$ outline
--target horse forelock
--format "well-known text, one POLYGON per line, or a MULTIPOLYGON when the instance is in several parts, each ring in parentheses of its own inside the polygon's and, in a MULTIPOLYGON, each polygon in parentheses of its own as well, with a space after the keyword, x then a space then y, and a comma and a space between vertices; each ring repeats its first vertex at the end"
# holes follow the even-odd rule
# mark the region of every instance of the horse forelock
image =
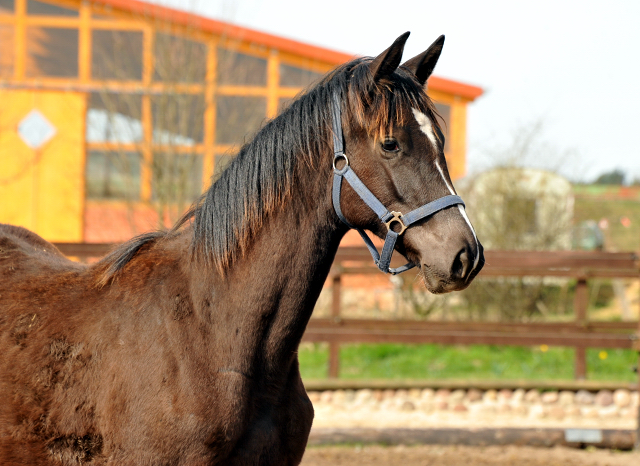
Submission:
POLYGON ((412 109, 416 109, 425 114, 437 125, 437 113, 434 105, 427 95, 424 89, 417 81, 413 74, 401 67, 390 76, 375 82, 369 68, 370 58, 359 59, 351 72, 352 77, 348 90, 348 105, 346 109, 346 117, 353 119, 371 135, 381 138, 390 133, 394 125, 401 126, 405 125, 414 118, 412 109))
POLYGON ((331 106, 333 95, 337 94, 343 103, 343 123, 359 126, 375 137, 384 137, 393 125, 403 125, 413 118, 412 108, 416 108, 430 117, 437 126, 435 108, 422 87, 411 73, 401 68, 387 78, 375 82, 369 68, 370 58, 360 58, 339 67, 305 92, 278 116, 264 125, 250 142, 245 144, 229 166, 175 226, 174 230, 193 220, 193 254, 224 273, 236 259, 243 256, 250 245, 254 232, 261 226, 268 215, 283 208, 301 183, 308 182, 310 176, 316 176, 319 167, 330 167, 333 152, 331 138, 332 113, 331 106))

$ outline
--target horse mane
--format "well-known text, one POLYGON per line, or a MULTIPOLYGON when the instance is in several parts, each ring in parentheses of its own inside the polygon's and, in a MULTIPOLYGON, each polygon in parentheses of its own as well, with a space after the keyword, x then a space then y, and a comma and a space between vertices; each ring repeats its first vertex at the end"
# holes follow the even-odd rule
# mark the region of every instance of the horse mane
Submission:
POLYGON ((99 271, 96 283, 99 287, 106 285, 114 278, 117 273, 123 269, 140 250, 151 245, 157 240, 166 236, 168 232, 162 231, 153 231, 138 235, 124 243, 120 245, 97 263, 96 267, 99 271))
MULTIPOLYGON (((353 121, 372 135, 380 138, 394 124, 404 124, 413 117, 410 109, 415 108, 426 114, 439 127, 434 106, 412 73, 400 67, 390 77, 375 81, 369 67, 372 58, 358 58, 337 68, 314 86, 307 90, 278 116, 264 125, 250 142, 244 144, 234 159, 215 182, 199 198, 168 233, 177 231, 186 224, 193 223, 192 254, 204 258, 204 263, 213 264, 222 274, 247 250, 252 236, 260 227, 266 217, 283 206, 297 186, 306 179, 303 175, 320 166, 330 167, 333 150, 331 135, 332 116, 331 101, 336 93, 343 104, 343 119, 353 121)), ((105 284, 132 259, 144 246, 160 239, 167 233, 155 232, 140 235, 121 246, 101 261, 104 269, 99 282, 105 284)))

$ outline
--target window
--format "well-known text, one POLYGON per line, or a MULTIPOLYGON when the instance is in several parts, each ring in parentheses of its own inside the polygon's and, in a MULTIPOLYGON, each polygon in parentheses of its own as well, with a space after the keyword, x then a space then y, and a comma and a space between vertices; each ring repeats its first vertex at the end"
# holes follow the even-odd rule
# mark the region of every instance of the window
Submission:
POLYGON ((169 82, 200 83, 205 81, 206 76, 207 48, 205 44, 169 34, 158 33, 154 44, 155 64, 154 80, 169 82))
POLYGON ((219 84, 228 85, 266 86, 267 78, 267 60, 227 49, 218 48, 218 67, 217 71, 219 84))
POLYGON ((215 155, 214 179, 219 178, 220 174, 224 171, 233 160, 234 156, 227 154, 215 155))
POLYGON ((92 77, 101 79, 142 80, 143 32, 133 31, 105 30, 92 30, 92 77))
POLYGON ((48 76, 53 77, 78 77, 78 29, 42 27, 28 27, 26 37, 27 52, 26 71, 27 76, 32 77, 48 76))
POLYGON ((78 12, 77 10, 65 8, 60 6, 38 1, 34 0, 28 0, 27 5, 27 12, 29 15, 52 16, 57 16, 78 17, 78 12))
POLYGON ((89 151, 87 158, 86 171, 86 198, 91 199, 120 199, 135 200, 139 199, 140 189, 141 157, 138 153, 94 151, 89 151))
POLYGON ((98 92, 90 95, 86 124, 86 143, 136 143, 143 141, 143 131, 141 117, 142 100, 139 94, 125 94, 98 92))
POLYGON ((153 163, 153 198, 164 203, 188 204, 192 202, 201 194, 202 190, 203 156, 199 154, 188 154, 163 152, 154 154, 153 163))
POLYGON ((204 134, 204 121, 205 99, 203 94, 163 94, 152 97, 153 139, 156 144, 191 146, 203 142, 204 134))
POLYGON ((216 111, 217 115, 216 124, 216 142, 219 144, 238 144, 242 143, 258 129, 266 117, 266 99, 261 97, 225 96, 218 96, 216 103, 216 111))
MULTIPOLYGON (((14 68, 14 42, 15 38, 13 25, 5 24, 0 24, 0 78, 8 78, 12 77, 14 68)), ((1 8, 0 12, 2 12, 1 8)))
POLYGON ((278 101, 278 113, 280 113, 288 107, 295 99, 293 98, 279 98, 278 101))
POLYGON ((0 14, 13 14, 14 10, 14 0, 0 0, 0 14))
POLYGON ((280 64, 280 86, 287 87, 306 87, 319 80, 324 75, 318 72, 285 64, 280 64))

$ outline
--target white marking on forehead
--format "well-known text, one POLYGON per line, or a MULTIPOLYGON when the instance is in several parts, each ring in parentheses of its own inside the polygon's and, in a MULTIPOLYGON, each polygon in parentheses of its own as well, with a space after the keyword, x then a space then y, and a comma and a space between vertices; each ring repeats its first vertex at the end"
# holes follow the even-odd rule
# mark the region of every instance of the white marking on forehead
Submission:
MULTIPOLYGON (((473 269, 474 271, 478 264, 480 255, 479 247, 479 243, 474 229, 469 219, 463 206, 459 204, 457 206, 462 216, 466 222, 472 233, 475 241, 477 249, 476 256, 474 260, 473 269)), ((439 164, 437 160, 435 162, 437 168, 450 192, 451 195, 455 195, 453 188, 449 183, 446 178, 442 169, 439 164)))
POLYGON ((412 107, 412 111, 416 120, 419 125, 421 130, 425 133, 432 145, 437 149, 437 144, 435 135, 433 129, 433 125, 429 117, 416 109, 412 107))

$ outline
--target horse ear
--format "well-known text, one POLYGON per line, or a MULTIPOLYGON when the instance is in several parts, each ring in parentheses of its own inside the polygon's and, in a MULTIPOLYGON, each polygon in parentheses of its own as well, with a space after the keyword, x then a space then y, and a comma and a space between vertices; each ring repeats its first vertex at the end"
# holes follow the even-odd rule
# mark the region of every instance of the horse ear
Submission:
POLYGON ((369 66, 375 80, 377 81, 382 78, 390 75, 397 69, 401 61, 405 43, 411 32, 406 32, 397 38, 391 46, 375 58, 372 61, 369 66))
POLYGON ((404 63, 403 66, 413 73, 421 84, 424 85, 432 73, 435 67, 441 53, 445 39, 445 35, 441 35, 427 50, 404 63))

